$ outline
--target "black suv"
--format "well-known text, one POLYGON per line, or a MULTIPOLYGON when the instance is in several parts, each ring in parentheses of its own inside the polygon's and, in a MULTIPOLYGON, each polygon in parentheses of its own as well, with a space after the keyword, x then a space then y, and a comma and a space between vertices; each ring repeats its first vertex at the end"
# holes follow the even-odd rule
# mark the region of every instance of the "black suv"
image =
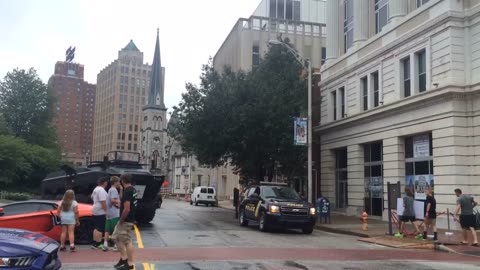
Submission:
POLYGON ((306 234, 312 234, 316 220, 316 210, 314 206, 302 199, 300 195, 293 189, 285 185, 277 184, 262 184, 251 186, 246 190, 244 198, 239 207, 239 222, 241 226, 247 226, 250 221, 258 223, 260 231, 267 231, 271 228, 289 228, 300 229, 306 234))

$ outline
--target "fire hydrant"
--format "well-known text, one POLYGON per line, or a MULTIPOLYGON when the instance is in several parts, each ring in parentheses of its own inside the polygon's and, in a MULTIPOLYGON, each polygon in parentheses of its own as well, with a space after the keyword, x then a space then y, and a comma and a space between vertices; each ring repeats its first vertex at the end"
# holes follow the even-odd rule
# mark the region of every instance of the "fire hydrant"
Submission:
POLYGON ((368 231, 368 215, 366 211, 365 210, 362 214, 361 218, 362 224, 362 230, 367 231, 368 231))

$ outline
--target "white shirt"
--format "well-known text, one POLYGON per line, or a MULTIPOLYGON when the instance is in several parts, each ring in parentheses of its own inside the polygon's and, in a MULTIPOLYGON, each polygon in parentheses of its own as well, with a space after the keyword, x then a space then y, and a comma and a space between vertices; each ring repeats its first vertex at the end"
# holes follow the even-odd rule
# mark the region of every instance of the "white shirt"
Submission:
POLYGON ((97 186, 92 193, 93 206, 92 210, 92 214, 95 216, 102 215, 106 215, 106 211, 102 208, 102 201, 106 202, 107 200, 108 195, 104 188, 100 186, 97 186))

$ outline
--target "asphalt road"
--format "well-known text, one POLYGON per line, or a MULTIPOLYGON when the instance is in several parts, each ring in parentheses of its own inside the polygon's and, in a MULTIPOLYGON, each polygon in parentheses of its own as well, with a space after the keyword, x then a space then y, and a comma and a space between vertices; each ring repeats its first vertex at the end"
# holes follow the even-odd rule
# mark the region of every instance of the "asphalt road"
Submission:
MULTIPOLYGON (((147 226, 140 226, 135 240, 137 269, 154 270, 154 269, 223 270, 281 270, 285 269, 292 270, 339 269, 343 270, 384 269, 480 269, 480 261, 476 258, 430 251, 417 251, 392 249, 360 242, 355 237, 316 231, 311 235, 305 235, 298 231, 283 231, 268 233, 259 232, 256 226, 240 227, 232 211, 219 208, 202 206, 192 206, 183 201, 165 200, 152 223, 147 226)), ((62 253, 61 256, 65 269, 81 270, 102 269, 113 269, 112 264, 118 259, 118 252, 91 250, 87 247, 81 247, 78 253, 62 253)))

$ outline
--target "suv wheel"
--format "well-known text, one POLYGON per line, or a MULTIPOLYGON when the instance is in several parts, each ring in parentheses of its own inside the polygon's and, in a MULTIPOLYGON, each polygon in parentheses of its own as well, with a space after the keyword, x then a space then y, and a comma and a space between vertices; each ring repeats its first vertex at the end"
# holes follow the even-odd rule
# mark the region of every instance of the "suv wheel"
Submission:
POLYGON ((240 225, 243 226, 248 226, 248 221, 245 217, 245 214, 244 209, 240 209, 239 220, 240 225))
POLYGON ((259 230, 262 232, 266 232, 268 231, 268 227, 267 223, 266 216, 265 212, 262 211, 260 214, 259 225, 259 230))
POLYGON ((303 228, 302 231, 304 234, 312 234, 313 230, 314 230, 314 226, 307 226, 303 228))

